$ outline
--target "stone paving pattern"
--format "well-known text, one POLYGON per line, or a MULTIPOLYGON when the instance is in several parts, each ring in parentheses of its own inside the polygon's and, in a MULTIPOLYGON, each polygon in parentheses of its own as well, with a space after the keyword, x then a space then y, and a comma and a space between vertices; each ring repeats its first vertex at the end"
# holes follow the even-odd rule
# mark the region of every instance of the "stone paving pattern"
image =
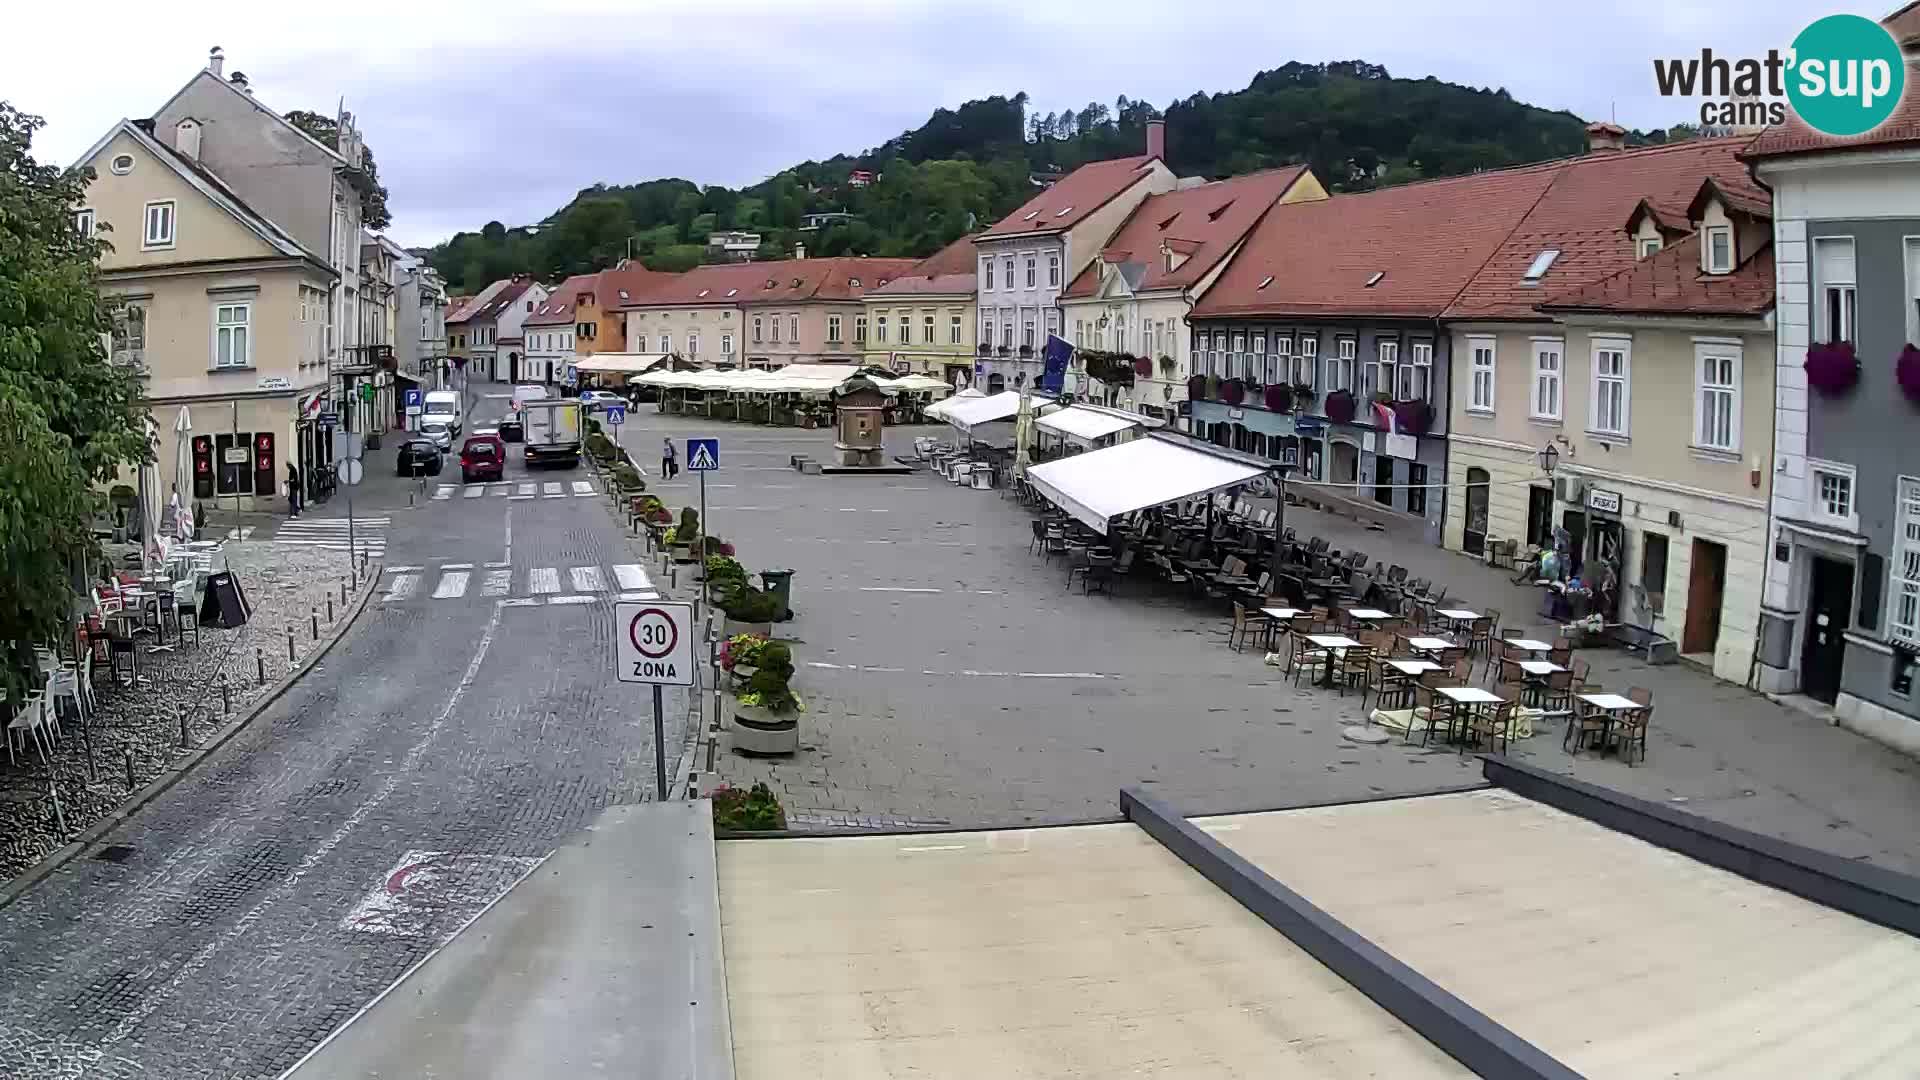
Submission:
MULTIPOLYGON (((729 784, 769 783, 798 819, 909 819, 994 826, 1114 817, 1118 788, 1137 782, 1191 812, 1243 810, 1413 792, 1479 781, 1478 764, 1449 750, 1354 745, 1340 731, 1363 718, 1359 696, 1291 686, 1252 649, 1237 654, 1225 646, 1227 618, 1164 595, 1145 579, 1111 597, 1064 590, 1064 566, 1028 553, 1030 512, 995 491, 961 490, 928 473, 902 477, 805 476, 782 467, 794 452, 827 458, 832 435, 662 416, 643 406, 622 432, 635 451, 657 447, 663 434, 720 436, 723 468, 709 480, 710 527, 735 541, 748 567, 794 567, 797 619, 776 631, 795 639, 796 685, 806 698, 801 753, 790 760, 732 754, 721 738, 718 773, 729 784), (940 592, 869 592, 874 588, 936 589, 940 592)), ((1515 756, 1536 765, 1828 851, 1920 871, 1912 823, 1920 818, 1915 761, 1684 665, 1651 667, 1618 650, 1583 650, 1603 686, 1651 688, 1658 707, 1646 763, 1564 754, 1558 724, 1513 747, 1515 756)), ((1545 633, 1540 592, 1463 556, 1320 511, 1293 510, 1290 525, 1446 583, 1462 603, 1500 608, 1506 629, 1545 633)), ((890 453, 909 453, 913 436, 945 429, 889 428, 890 453)), ((692 497, 690 484, 657 487, 674 506, 692 497)))

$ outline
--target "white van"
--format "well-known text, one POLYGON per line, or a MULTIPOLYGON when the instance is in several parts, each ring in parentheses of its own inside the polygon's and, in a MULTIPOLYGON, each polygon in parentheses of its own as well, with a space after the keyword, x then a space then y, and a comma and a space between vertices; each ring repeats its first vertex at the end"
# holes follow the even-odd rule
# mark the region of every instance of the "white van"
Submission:
POLYGON ((422 423, 437 421, 448 425, 454 437, 458 437, 462 433, 463 423, 460 395, 454 391, 441 390, 428 392, 424 398, 422 423))

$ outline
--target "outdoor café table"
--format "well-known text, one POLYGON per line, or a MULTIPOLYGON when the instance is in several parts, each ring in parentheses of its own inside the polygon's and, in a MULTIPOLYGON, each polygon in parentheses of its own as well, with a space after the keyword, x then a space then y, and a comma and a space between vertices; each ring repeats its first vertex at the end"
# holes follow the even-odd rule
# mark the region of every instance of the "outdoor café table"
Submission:
POLYGON ((1471 623, 1480 618, 1479 613, 1464 609, 1447 609, 1436 612, 1441 617, 1447 619, 1453 628, 1459 629, 1462 623, 1471 623))
POLYGON ((1605 714, 1608 726, 1603 732, 1601 746, 1605 746, 1612 722, 1615 718, 1625 713, 1644 708, 1643 704, 1626 697, 1611 693, 1577 694, 1578 700, 1582 701, 1605 714))
POLYGON ((1429 637, 1415 637, 1408 640, 1409 647, 1418 652, 1433 654, 1457 647, 1453 643, 1443 638, 1429 637))
POLYGON ((1504 699, 1495 694, 1477 687, 1437 687, 1435 692, 1447 697, 1462 709, 1469 711, 1478 711, 1486 706, 1502 703, 1504 699))
POLYGON ((1568 670, 1561 665, 1549 661, 1523 660, 1516 663, 1529 676, 1527 683, 1529 691, 1533 693, 1537 703, 1540 692, 1545 689, 1547 676, 1568 670))
POLYGON ((1388 665, 1408 676, 1415 677, 1430 671, 1437 671, 1441 667, 1437 662, 1427 660, 1392 659, 1387 661, 1388 665))
POLYGON ((1506 643, 1509 648, 1520 651, 1534 653, 1550 653, 1553 647, 1548 643, 1532 639, 1518 638, 1516 639, 1507 639, 1506 643))
POLYGON ((1305 613, 1300 609, 1288 607, 1267 607, 1260 609, 1262 613, 1277 621, 1288 622, 1305 613))
POLYGON ((1371 624, 1386 620, 1392 617, 1388 612, 1371 608, 1351 608, 1347 613, 1350 619, 1360 622, 1371 624))
POLYGON ((1338 651, 1359 646, 1361 643, 1342 635, 1332 634, 1306 635, 1306 640, 1326 652, 1325 672, 1319 685, 1330 688, 1335 685, 1334 675, 1335 655, 1338 651))

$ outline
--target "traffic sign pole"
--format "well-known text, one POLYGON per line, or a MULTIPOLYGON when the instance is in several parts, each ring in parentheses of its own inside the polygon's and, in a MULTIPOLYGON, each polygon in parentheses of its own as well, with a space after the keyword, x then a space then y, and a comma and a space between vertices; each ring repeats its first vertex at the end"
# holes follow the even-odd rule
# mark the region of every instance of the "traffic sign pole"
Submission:
POLYGON ((668 797, 666 767, 664 749, 664 728, 663 691, 661 685, 655 684, 653 688, 653 714, 654 746, 656 762, 657 801, 666 801, 668 797))
POLYGON ((690 604, 665 601, 623 601, 616 604, 616 634, 614 656, 618 681, 652 684, 657 796, 663 802, 668 796, 664 739, 664 706, 662 685, 693 686, 695 669, 692 641, 694 618, 690 604))

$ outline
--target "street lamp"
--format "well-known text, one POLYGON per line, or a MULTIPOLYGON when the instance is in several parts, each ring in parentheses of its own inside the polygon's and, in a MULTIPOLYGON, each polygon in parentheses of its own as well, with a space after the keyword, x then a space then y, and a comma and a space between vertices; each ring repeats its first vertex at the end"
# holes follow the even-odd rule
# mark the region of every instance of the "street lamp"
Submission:
POLYGON ((1550 479, 1557 465, 1560 454, 1550 441, 1536 455, 1539 466, 1550 479))

